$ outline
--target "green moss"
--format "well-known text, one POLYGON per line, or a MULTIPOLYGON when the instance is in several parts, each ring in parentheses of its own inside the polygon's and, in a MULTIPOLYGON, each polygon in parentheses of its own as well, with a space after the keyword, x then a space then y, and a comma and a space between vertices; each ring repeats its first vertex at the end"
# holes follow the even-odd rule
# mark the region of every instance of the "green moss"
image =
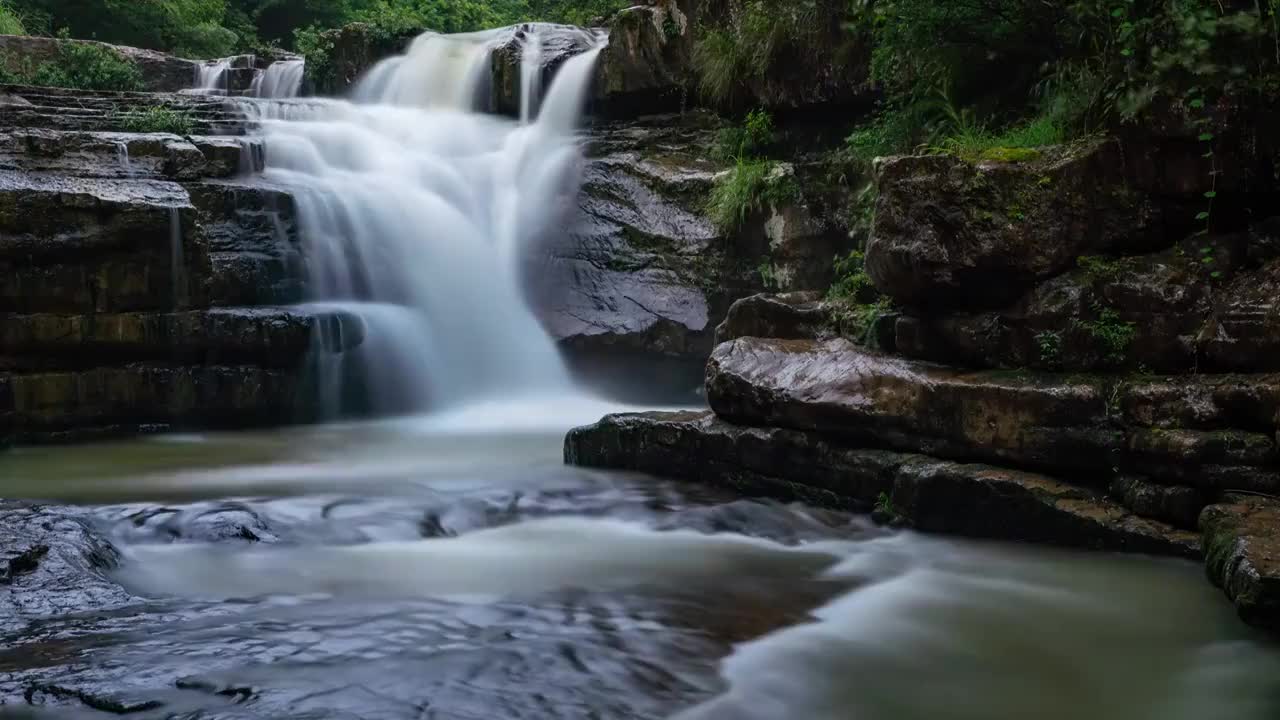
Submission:
POLYGON ((994 147, 979 152, 976 156, 977 161, 1008 163, 1017 163, 1035 161, 1043 156, 1042 151, 1030 148, 994 147))
POLYGON ((1129 348, 1136 334, 1136 327, 1134 323, 1121 320, 1114 309, 1095 303, 1094 308, 1097 317, 1091 320, 1076 320, 1075 324, 1089 335, 1094 341, 1098 343, 1106 361, 1113 364, 1122 364, 1126 359, 1129 348))
POLYGON ((1123 269, 1119 260, 1102 256, 1079 256, 1077 260, 1077 265, 1089 280, 1097 282, 1113 281, 1118 278, 1123 269))

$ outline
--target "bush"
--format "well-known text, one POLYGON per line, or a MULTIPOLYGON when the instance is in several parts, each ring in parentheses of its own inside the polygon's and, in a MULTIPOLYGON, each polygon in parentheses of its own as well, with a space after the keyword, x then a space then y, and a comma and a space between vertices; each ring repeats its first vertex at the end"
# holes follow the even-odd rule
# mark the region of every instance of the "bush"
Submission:
POLYGON ((0 0, 0 35, 22 35, 26 34, 26 30, 22 21, 18 14, 2 0, 0 0))
POLYGON ((126 112, 118 118, 121 127, 128 132, 145 133, 170 133, 180 135, 190 135, 194 132, 196 123, 193 114, 188 110, 177 110, 160 106, 154 106, 143 109, 137 109, 126 112))
POLYGON ((144 89, 141 72, 133 61, 122 56, 110 47, 92 43, 64 42, 60 45, 58 58, 34 67, 26 57, 20 62, 14 62, 12 58, 0 59, 0 82, 16 84, 100 91, 136 91, 144 89))
POLYGON ((797 193, 793 178, 780 172, 778 164, 765 160, 739 158, 735 167, 716 181, 708 203, 708 213, 713 223, 723 231, 732 231, 741 225, 750 213, 762 209, 765 204, 781 203, 794 199, 797 193))
POLYGON ((722 129, 718 135, 715 155, 718 159, 727 160, 756 156, 769 147, 774 142, 774 126, 772 116, 765 110, 754 110, 747 115, 743 125, 722 129))

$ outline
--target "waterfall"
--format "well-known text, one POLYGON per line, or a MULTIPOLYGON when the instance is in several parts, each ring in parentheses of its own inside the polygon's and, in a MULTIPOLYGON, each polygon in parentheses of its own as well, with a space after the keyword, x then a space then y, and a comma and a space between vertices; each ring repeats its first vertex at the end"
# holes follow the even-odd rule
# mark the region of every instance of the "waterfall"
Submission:
POLYGON ((521 61, 520 117, 522 124, 531 122, 537 111, 537 101, 541 91, 541 63, 542 47, 541 40, 536 31, 531 29, 526 35, 523 42, 521 61))
POLYGON ((573 387, 558 351, 525 301, 520 270, 534 237, 557 226, 574 204, 582 163, 576 132, 599 47, 568 60, 554 78, 537 121, 525 124, 473 111, 487 81, 496 34, 488 32, 460 35, 423 34, 404 55, 381 62, 354 88, 354 102, 318 99, 280 103, 244 101, 261 126, 265 179, 291 188, 307 260, 311 301, 360 315, 366 326, 366 342, 345 357, 341 377, 359 387, 371 411, 381 413, 432 410, 519 396, 569 394, 573 387))
POLYGON ((263 71, 257 74, 252 83, 250 91, 251 96, 259 98, 278 99, 285 99, 298 97, 304 77, 305 65, 305 60, 283 60, 272 63, 263 71))
POLYGON ((218 93, 227 94, 230 70, 234 58, 223 58, 205 62, 204 64, 197 66, 197 73, 195 90, 202 94, 214 94, 218 93))

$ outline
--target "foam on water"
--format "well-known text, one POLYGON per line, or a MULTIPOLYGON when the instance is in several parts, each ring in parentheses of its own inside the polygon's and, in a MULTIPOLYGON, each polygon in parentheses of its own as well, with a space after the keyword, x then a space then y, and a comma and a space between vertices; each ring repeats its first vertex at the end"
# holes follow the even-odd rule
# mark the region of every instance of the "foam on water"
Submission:
POLYGON ((297 97, 301 91, 305 70, 305 60, 282 60, 271 63, 266 69, 255 75, 250 90, 250 95, 257 98, 274 99, 285 99, 297 97))

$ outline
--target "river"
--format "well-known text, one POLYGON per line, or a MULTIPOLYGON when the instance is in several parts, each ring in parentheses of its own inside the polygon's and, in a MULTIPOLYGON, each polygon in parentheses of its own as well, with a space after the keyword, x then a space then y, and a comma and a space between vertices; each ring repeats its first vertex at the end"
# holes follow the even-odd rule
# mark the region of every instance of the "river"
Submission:
POLYGON ((759 500, 643 476, 568 468, 560 462, 561 427, 485 430, 490 415, 414 418, 258 433, 170 437, 71 448, 20 449, 0 459, 7 495, 49 499, 36 510, 11 500, 0 511, 6 533, 19 516, 41 524, 46 568, 8 580, 0 637, 0 709, 60 717, 128 710, 136 717, 229 718, 592 718, 946 720, 974 719, 1257 720, 1276 717, 1280 657, 1236 620, 1231 608, 1192 563, 960 541, 876 528, 865 517, 759 500))

